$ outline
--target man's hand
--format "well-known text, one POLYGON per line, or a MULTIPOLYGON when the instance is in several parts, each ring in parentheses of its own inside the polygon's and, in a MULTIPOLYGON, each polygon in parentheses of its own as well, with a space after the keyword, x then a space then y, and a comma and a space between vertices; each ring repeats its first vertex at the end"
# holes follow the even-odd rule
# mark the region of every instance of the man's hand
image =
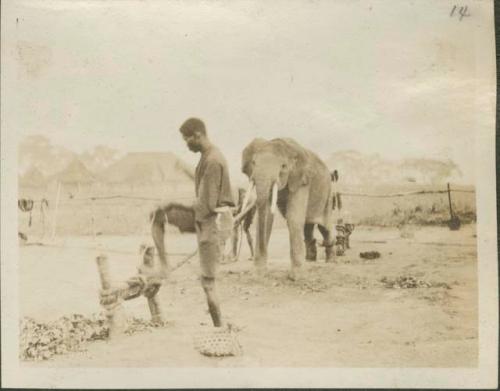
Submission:
POLYGON ((222 212, 218 213, 216 219, 216 226, 221 240, 223 241, 227 240, 230 236, 232 232, 234 225, 234 220, 232 211, 229 207, 228 209, 222 212))

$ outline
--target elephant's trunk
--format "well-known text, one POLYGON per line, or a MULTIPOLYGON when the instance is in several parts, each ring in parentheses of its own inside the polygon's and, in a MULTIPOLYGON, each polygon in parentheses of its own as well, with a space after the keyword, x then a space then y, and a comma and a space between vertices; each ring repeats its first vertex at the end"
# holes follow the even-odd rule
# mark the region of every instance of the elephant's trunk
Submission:
POLYGON ((267 258, 267 251, 274 218, 274 213, 276 209, 278 187, 275 181, 268 180, 266 184, 256 182, 256 189, 258 213, 257 238, 256 249, 256 257, 255 259, 257 266, 263 266, 267 258))
POLYGON ((271 212, 274 214, 276 210, 277 202, 278 186, 278 182, 275 180, 269 179, 265 181, 252 181, 255 183, 255 187, 257 198, 257 203, 258 207, 264 204, 268 204, 271 208, 271 212))
POLYGON ((257 205, 259 208, 263 205, 269 203, 270 192, 272 183, 271 180, 265 180, 261 179, 257 180, 253 179, 254 184, 255 182, 255 187, 257 199, 257 205))

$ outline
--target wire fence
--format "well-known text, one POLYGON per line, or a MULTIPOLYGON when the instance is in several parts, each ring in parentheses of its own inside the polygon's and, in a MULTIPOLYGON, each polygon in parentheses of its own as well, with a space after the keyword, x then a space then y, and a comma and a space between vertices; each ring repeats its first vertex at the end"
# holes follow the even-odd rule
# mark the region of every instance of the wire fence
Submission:
POLYGON ((408 192, 385 194, 377 194, 361 193, 339 192, 341 196, 356 197, 381 198, 387 198, 402 197, 414 195, 437 194, 447 194, 450 190, 450 192, 461 193, 475 193, 475 190, 455 189, 448 190, 425 190, 408 192))
MULTIPOLYGON (((455 193, 475 193, 474 189, 469 190, 465 189, 452 189, 448 190, 425 190, 406 192, 382 194, 347 192, 339 192, 340 196, 355 197, 382 198, 387 198, 402 197, 414 195, 437 194, 447 194, 448 192, 455 193)), ((165 198, 155 197, 149 197, 125 195, 115 194, 117 195, 101 196, 97 196, 79 197, 71 198, 71 201, 62 202, 59 204, 69 204, 76 201, 90 201, 105 200, 122 199, 135 200, 156 201, 160 202, 165 200, 165 198)), ((180 201, 184 200, 193 199, 193 196, 184 196, 182 197, 169 197, 168 202, 180 201)), ((32 200, 33 202, 38 203, 47 200, 44 198, 32 200)))
MULTIPOLYGON (((28 231, 42 236, 79 235, 109 235, 149 234, 149 215, 156 205, 172 202, 191 202, 195 200, 194 195, 180 194, 173 194, 160 197, 131 194, 118 194, 100 195, 90 194, 57 199, 47 208, 46 198, 40 197, 32 200, 34 205, 28 215, 20 212, 20 230, 28 231), (40 215, 34 217, 34 213, 40 215)), ((384 193, 355 191, 339 191, 342 198, 342 209, 355 224, 391 226, 405 221, 419 224, 438 224, 449 220, 452 208, 458 216, 470 222, 475 220, 475 189, 454 186, 449 188, 428 189, 400 192, 388 192, 384 193)))

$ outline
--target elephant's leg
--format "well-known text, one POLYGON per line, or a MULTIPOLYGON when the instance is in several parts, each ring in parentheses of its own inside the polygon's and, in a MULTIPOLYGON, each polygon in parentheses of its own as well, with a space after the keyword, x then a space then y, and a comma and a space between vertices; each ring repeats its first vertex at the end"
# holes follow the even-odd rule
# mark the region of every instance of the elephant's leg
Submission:
POLYGON ((305 255, 306 260, 311 261, 316 261, 317 258, 316 241, 314 237, 314 228, 315 224, 313 223, 305 223, 304 228, 304 232, 306 251, 306 257, 305 255))
POLYGON ((323 238, 323 242, 325 247, 325 256, 326 262, 334 262, 334 258, 335 254, 334 249, 335 242, 334 238, 333 233, 331 230, 326 227, 322 225, 318 225, 318 228, 323 238))
POLYGON ((165 222, 166 224, 165 212, 161 208, 157 208, 151 215, 152 221, 151 231, 154 243, 160 260, 161 274, 164 277, 166 277, 168 273, 169 265, 167 256, 165 250, 164 235, 165 237, 165 222))
POLYGON ((292 195, 289 198, 287 214, 287 223, 289 232, 291 265, 291 271, 289 277, 293 280, 297 280, 300 276, 301 267, 305 257, 304 232, 305 219, 308 200, 309 190, 306 186, 298 190, 292 195))
POLYGON ((354 229, 354 226, 351 224, 346 224, 346 228, 347 232, 346 237, 346 248, 348 249, 352 248, 350 246, 350 236, 352 233, 354 229))

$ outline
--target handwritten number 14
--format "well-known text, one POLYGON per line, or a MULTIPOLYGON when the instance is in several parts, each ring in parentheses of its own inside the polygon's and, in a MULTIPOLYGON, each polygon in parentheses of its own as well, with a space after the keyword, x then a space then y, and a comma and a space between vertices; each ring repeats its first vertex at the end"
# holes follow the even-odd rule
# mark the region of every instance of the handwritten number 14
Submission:
POLYGON ((462 6, 458 7, 457 5, 454 5, 451 11, 450 16, 451 17, 453 17, 458 14, 460 22, 464 17, 469 17, 470 15, 468 12, 468 6, 462 6))

